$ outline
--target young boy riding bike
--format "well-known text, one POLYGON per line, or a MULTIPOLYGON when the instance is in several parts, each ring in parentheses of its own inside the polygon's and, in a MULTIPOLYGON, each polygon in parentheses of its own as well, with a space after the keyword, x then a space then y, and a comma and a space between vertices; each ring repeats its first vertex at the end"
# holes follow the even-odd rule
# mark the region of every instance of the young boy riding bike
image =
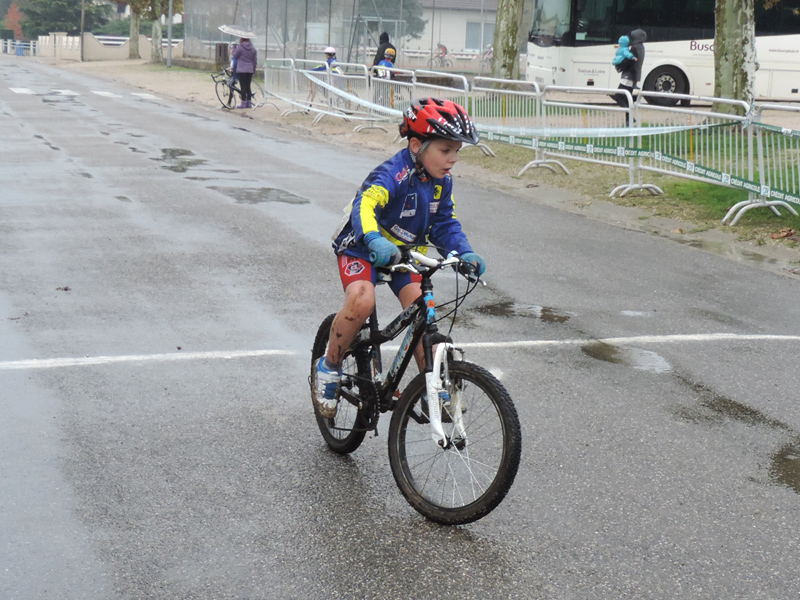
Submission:
MULTIPOLYGON (((408 139, 408 146, 372 171, 358 191, 351 205, 350 218, 334 241, 345 298, 344 305, 333 321, 327 354, 319 360, 314 381, 314 397, 319 414, 324 418, 334 418, 337 411, 336 391, 341 377, 341 366, 345 353, 374 308, 375 300, 376 268, 392 265, 400 258, 399 245, 415 245, 424 253, 429 242, 444 256, 454 252, 470 263, 479 276, 485 272, 485 260, 473 251, 454 213, 452 170, 463 143, 478 144, 479 136, 471 119, 461 106, 448 100, 428 98, 413 102, 404 114, 399 134, 408 139)), ((407 272, 394 272, 389 285, 405 309, 420 296, 420 277, 407 272)))

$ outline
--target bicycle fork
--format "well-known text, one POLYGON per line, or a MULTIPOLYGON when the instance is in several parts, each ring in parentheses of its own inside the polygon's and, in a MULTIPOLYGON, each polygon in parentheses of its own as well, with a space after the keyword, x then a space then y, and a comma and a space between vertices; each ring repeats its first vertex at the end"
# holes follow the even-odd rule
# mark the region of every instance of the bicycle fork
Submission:
POLYGON ((426 388, 428 399, 428 408, 432 439, 443 449, 447 450, 454 445, 461 449, 467 444, 467 436, 463 420, 462 390, 458 386, 454 386, 450 378, 447 361, 447 357, 454 352, 462 352, 452 344, 447 342, 437 346, 431 370, 425 372, 426 388), (446 409, 453 424, 453 437, 451 438, 445 433, 442 421, 442 406, 446 409))

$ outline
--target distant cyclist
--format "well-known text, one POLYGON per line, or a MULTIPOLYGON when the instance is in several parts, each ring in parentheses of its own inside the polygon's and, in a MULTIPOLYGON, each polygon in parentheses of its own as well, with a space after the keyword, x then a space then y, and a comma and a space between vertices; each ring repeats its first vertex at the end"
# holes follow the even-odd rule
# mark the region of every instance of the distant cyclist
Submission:
POLYGON ((324 52, 326 57, 325 63, 311 70, 314 71, 326 71, 330 67, 331 70, 339 70, 334 66, 337 62, 336 57, 336 49, 330 46, 325 48, 324 52))

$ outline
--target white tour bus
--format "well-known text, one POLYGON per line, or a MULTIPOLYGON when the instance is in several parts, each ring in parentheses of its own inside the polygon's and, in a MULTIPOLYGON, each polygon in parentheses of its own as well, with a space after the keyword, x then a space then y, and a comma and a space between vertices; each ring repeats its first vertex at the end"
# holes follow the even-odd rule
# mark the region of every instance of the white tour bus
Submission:
MULTIPOLYGON (((715 0, 534 0, 533 19, 529 37, 526 78, 540 85, 616 88, 621 78, 611 63, 619 37, 639 28, 647 33, 641 86, 644 90, 712 96, 714 89, 714 62, 713 53, 715 0)), ((769 10, 764 9, 762 1, 756 1, 756 54, 759 67, 756 75, 755 94, 757 99, 800 101, 800 0, 781 0, 769 10)))

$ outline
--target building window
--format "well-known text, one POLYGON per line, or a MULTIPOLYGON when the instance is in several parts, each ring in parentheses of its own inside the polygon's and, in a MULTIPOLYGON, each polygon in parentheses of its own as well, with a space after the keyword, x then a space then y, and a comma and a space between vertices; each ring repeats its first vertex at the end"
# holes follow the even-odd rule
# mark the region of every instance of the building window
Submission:
POLYGON ((484 48, 481 48, 481 23, 477 22, 467 22, 465 49, 475 51, 481 51, 493 43, 494 32, 495 28, 495 23, 483 23, 483 42, 484 48))

